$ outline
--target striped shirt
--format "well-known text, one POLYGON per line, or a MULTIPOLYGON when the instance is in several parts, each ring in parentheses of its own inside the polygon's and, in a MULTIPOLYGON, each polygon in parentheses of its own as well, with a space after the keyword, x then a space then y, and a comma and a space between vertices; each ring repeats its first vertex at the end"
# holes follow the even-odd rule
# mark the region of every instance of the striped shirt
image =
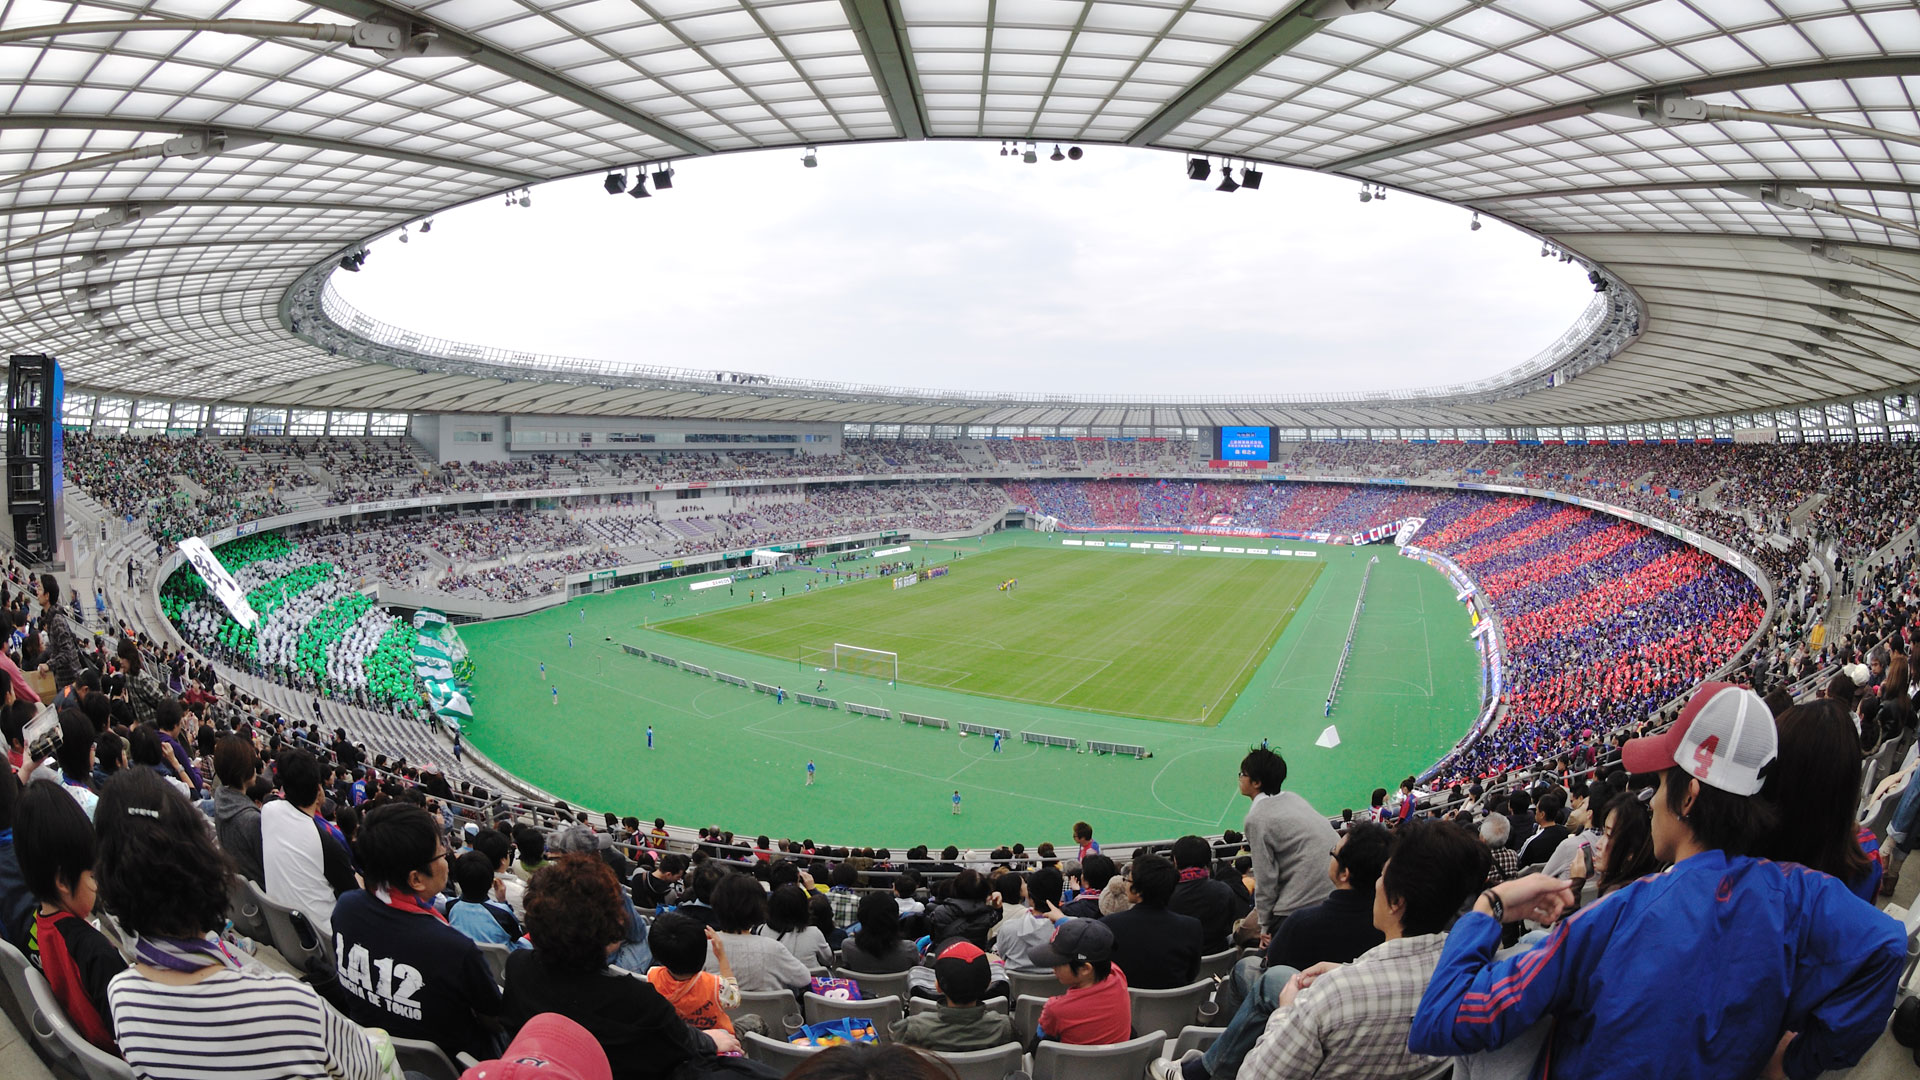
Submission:
POLYGON ((199 1080, 218 1077, 228 1080, 383 1080, 385 1074, 368 1034, 327 1005, 312 988, 296 979, 264 970, 222 971, 194 984, 174 986, 148 979, 136 969, 127 969, 109 982, 108 1000, 122 1055, 140 1080, 199 1080))

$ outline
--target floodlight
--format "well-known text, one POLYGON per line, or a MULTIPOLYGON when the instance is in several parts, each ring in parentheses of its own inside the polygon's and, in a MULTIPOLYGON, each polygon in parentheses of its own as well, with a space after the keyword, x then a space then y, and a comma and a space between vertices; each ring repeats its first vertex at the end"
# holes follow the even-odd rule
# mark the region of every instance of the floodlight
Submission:
POLYGON ((627 186, 627 178, 623 172, 609 172, 602 183, 607 195, 617 195, 623 193, 627 186))
POLYGON ((1244 188, 1250 190, 1259 190, 1263 179, 1263 174, 1247 164, 1242 171, 1240 185, 1244 188))
POLYGON ((405 226, 403 224, 398 238, 400 243, 404 244, 409 243, 410 238, 405 226))
POLYGON ((1000 151, 1000 156, 1008 156, 1009 152, 1007 140, 1002 140, 1000 151))
POLYGON ((1373 195, 1370 186, 1363 185, 1362 189, 1359 194, 1359 201, 1363 203, 1371 202, 1373 195))
POLYGON ((662 191, 670 189, 673 185, 673 170, 668 166, 655 171, 653 177, 655 190, 662 191))
POLYGON ((816 149, 813 147, 808 147, 803 158, 803 166, 807 168, 813 168, 817 167, 817 163, 816 149))
POLYGON ((628 193, 631 198, 638 199, 651 197, 651 193, 646 189, 646 173, 644 169, 638 172, 628 193))
POLYGON ((1060 147, 1057 143, 1054 150, 1049 159, 1056 162, 1065 160, 1065 155, 1060 147))
POLYGON ((1479 231, 1483 225, 1478 218, 1477 212, 1475 212, 1470 222, 1470 231, 1479 231))
POLYGON ((1021 155, 1022 161, 1029 164, 1036 163, 1038 159, 1036 144, 1029 143, 1028 149, 1021 155))
POLYGON ((530 190, 524 190, 521 194, 518 200, 518 205, 523 208, 530 207, 531 203, 530 190))
POLYGON ((1229 167, 1223 166, 1221 170, 1221 181, 1215 190, 1230 193, 1238 190, 1240 185, 1234 181, 1229 167))
POLYGON ((421 223, 421 232, 424 234, 430 233, 433 225, 433 219, 430 218, 421 223))
POLYGON ((1187 164, 1187 175, 1191 180, 1203 181, 1209 178, 1211 170, 1209 162, 1204 158, 1190 158, 1187 164))

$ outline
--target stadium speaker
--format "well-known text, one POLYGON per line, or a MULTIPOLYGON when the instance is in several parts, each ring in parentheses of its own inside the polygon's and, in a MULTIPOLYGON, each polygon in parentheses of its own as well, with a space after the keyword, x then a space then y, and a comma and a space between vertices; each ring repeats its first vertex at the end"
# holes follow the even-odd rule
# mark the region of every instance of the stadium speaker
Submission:
POLYGON ((627 179, 624 173, 615 172, 607 175, 603 183, 606 193, 610 195, 617 195, 623 193, 627 187, 627 179))
POLYGON ((9 363, 7 432, 7 502, 16 556, 29 564, 48 565, 58 561, 60 540, 64 532, 62 511, 63 447, 60 423, 64 393, 63 376, 56 362, 46 355, 13 355, 9 363))
POLYGON ((646 188, 646 172, 642 169, 636 176, 631 188, 627 193, 631 198, 638 199, 651 197, 651 193, 646 188))
POLYGON ((1264 175, 1249 165, 1242 170, 1241 186, 1249 190, 1259 190, 1264 175))
POLYGON ((1204 158, 1190 158, 1187 164, 1187 175, 1191 180, 1202 181, 1208 179, 1211 171, 1209 162, 1204 158))
POLYGON ((1068 148, 1067 155, 1070 160, 1078 161, 1083 157, 1084 151, 1079 146, 1068 148))
POLYGON ((665 167, 654 172, 653 176, 655 190, 660 191, 669 190, 673 185, 673 170, 669 167, 665 167))

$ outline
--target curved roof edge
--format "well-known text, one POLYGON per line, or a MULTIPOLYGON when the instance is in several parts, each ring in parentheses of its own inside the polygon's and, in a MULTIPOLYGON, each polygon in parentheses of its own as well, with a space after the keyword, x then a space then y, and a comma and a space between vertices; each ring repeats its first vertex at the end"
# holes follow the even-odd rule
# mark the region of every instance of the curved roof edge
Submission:
MULTIPOLYGON (((279 317, 288 331, 333 355, 443 375, 710 394, 735 392, 746 386, 756 398, 779 397, 876 405, 1061 409, 1088 406, 1207 406, 1279 409, 1322 406, 1388 406, 1400 409, 1441 408, 1498 401, 1560 384, 1611 359, 1633 343, 1646 323, 1646 304, 1634 289, 1602 266, 1589 265, 1596 284, 1593 299, 1566 331, 1531 358, 1495 376, 1469 382, 1407 390, 1305 395, 1279 399, 1181 395, 1134 397, 949 390, 846 383, 720 370, 634 365, 508 349, 432 337, 379 320, 355 308, 332 283, 337 257, 331 256, 299 277, 283 296, 279 317)), ((521 411, 545 411, 532 403, 521 411)))

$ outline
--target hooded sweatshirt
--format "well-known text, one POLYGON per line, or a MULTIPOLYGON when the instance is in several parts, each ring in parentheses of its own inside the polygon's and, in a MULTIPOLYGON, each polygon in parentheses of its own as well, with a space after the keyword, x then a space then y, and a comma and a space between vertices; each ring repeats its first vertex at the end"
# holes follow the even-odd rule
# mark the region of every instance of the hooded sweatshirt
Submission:
POLYGON ((234 860, 243 876, 264 888, 265 879, 262 849, 261 817, 259 808, 241 791, 223 786, 214 791, 213 814, 218 843, 234 860))

